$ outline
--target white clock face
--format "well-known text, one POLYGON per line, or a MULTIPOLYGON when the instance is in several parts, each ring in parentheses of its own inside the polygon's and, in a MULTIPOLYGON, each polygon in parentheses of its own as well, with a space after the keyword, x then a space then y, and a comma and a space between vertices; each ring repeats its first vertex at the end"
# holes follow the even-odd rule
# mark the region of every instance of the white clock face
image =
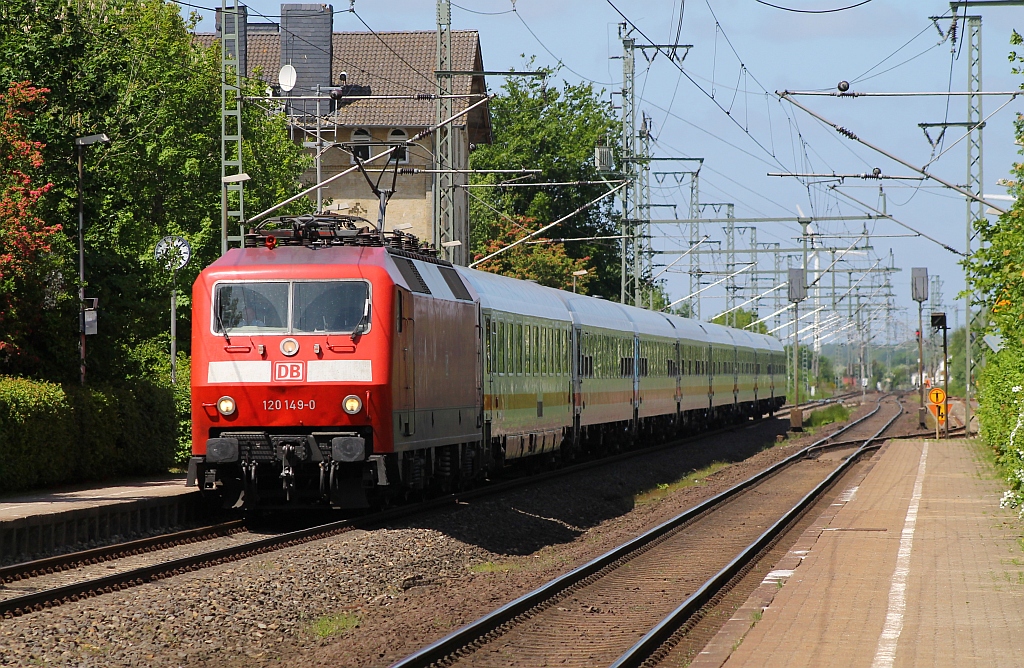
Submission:
POLYGON ((154 254, 156 259, 165 263, 169 269, 181 269, 187 264, 191 256, 191 251, 189 243, 184 237, 178 236, 168 236, 163 238, 157 243, 154 254))

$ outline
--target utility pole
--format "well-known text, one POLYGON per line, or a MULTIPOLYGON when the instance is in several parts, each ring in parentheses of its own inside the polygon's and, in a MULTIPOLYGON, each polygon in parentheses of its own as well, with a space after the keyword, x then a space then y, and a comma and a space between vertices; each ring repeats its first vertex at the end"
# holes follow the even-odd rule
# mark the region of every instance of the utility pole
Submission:
POLYGON ((444 258, 456 264, 465 264, 464 259, 469 249, 454 242, 468 243, 468 239, 460 239, 456 228, 454 194, 454 145, 452 124, 439 124, 453 116, 453 89, 451 43, 451 9, 450 0, 437 0, 436 58, 437 98, 435 109, 435 124, 441 125, 435 133, 435 163, 437 171, 433 183, 434 215, 434 244, 444 258))
POLYGON ((627 295, 632 292, 637 277, 629 272, 630 264, 636 249, 635 237, 636 207, 637 162, 635 90, 635 39, 628 34, 627 24, 619 24, 619 35, 622 42, 623 50, 622 124, 621 146, 623 155, 622 170, 626 184, 622 191, 622 208, 620 226, 621 277, 620 282, 620 303, 627 304, 627 295))
POLYGON ((630 298, 634 306, 644 307, 643 291, 651 274, 652 259, 651 251, 649 187, 650 153, 650 123, 646 114, 641 117, 642 124, 638 129, 635 82, 635 50, 653 49, 665 54, 671 60, 678 62, 684 59, 692 45, 669 44, 637 44, 629 25, 621 22, 618 33, 623 49, 623 84, 621 92, 622 102, 622 173, 627 184, 622 190, 622 217, 620 222, 621 258, 620 302, 626 304, 630 298), (680 48, 684 49, 682 58, 676 54, 680 48))
POLYGON ((802 412, 799 406, 799 328, 798 305, 800 301, 806 298, 806 269, 790 269, 788 273, 788 296, 793 305, 793 368, 794 390, 792 402, 793 406, 791 413, 791 431, 802 431, 802 412))
MULTIPOLYGON (((983 189, 983 149, 981 121, 983 117, 982 110, 982 96, 975 94, 982 90, 981 31, 981 16, 967 16, 968 77, 967 120, 969 125, 967 141, 967 179, 966 188, 981 197, 983 189)), ((967 326, 965 340, 965 436, 970 438, 972 387, 974 364, 972 347, 975 335, 977 313, 972 310, 973 291, 967 289, 965 293, 965 309, 967 326)), ((973 255, 972 245, 979 223, 986 220, 984 205, 972 199, 967 199, 966 252, 968 258, 973 255)))
MULTIPOLYGON (((690 234, 690 248, 693 248, 700 238, 699 207, 699 165, 697 170, 693 172, 691 179, 689 215, 692 221, 689 226, 690 234)), ((701 319, 700 298, 700 256, 695 253, 690 254, 690 293, 696 295, 690 302, 690 317, 699 320, 701 319)))
POLYGON ((221 56, 221 145, 220 150, 222 187, 225 195, 222 199, 222 254, 226 252, 231 241, 241 245, 242 235, 241 225, 244 221, 244 181, 224 181, 224 177, 243 173, 242 156, 242 77, 240 31, 244 28, 246 20, 245 7, 237 0, 221 0, 220 22, 221 56), (237 237, 228 234, 233 222, 239 225, 237 237), (237 201, 237 208, 230 207, 237 201))
POLYGON ((642 291, 645 285, 652 294, 654 286, 649 284, 652 273, 653 256, 651 242, 651 230, 650 168, 645 159, 650 158, 651 120, 646 113, 641 113, 641 126, 639 131, 640 159, 645 160, 640 166, 638 172, 636 199, 638 212, 642 217, 634 223, 635 234, 633 262, 634 286, 633 306, 642 307, 644 302, 642 291))

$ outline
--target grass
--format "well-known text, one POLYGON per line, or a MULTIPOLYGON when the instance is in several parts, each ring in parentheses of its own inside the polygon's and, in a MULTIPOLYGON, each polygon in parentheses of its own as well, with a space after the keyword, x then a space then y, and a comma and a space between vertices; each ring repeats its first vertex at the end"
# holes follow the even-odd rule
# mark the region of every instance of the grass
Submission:
POLYGON ((488 561, 482 563, 470 565, 469 570, 476 573, 505 573, 522 569, 520 565, 510 562, 496 562, 488 561))
POLYGON ((322 616, 315 620, 310 626, 311 632, 320 638, 326 638, 344 633, 358 626, 360 620, 358 616, 350 613, 341 613, 337 614, 322 616))
POLYGON ((804 423, 805 428, 814 428, 829 424, 845 421, 850 417, 850 410, 841 404, 831 404, 825 408, 811 412, 804 423))
POLYGON ((675 482, 658 484, 655 488, 643 492, 635 496, 635 505, 644 505, 657 502, 677 491, 685 488, 703 485, 707 478, 720 470, 730 466, 727 462, 716 461, 706 467, 690 473, 675 482))
POLYGON ((763 614, 763 610, 759 609, 753 612, 751 616, 754 623, 761 621, 763 614))

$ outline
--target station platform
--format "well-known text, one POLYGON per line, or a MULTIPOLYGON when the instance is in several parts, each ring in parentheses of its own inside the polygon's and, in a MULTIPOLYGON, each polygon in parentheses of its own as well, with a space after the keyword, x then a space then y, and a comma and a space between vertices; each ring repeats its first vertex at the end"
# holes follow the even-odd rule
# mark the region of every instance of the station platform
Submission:
POLYGON ((114 539, 148 535, 188 525, 197 520, 201 511, 199 493, 195 487, 186 487, 184 474, 141 480, 126 481, 103 486, 81 486, 0 497, 0 563, 26 561, 47 554, 103 544, 114 539))
POLYGON ((873 464, 860 481, 853 481, 803 535, 710 644, 690 663, 694 668, 771 666, 802 667, 1020 666, 1024 652, 1024 546, 1016 511, 998 507, 1004 486, 984 460, 981 442, 956 439, 941 441, 890 441, 873 459, 873 464))

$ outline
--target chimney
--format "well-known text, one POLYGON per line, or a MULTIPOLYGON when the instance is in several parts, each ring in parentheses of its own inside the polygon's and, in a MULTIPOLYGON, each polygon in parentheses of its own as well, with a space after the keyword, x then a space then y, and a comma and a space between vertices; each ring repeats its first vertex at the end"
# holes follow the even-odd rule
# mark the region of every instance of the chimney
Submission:
MULTIPOLYGON (((289 64, 296 69, 296 85, 289 95, 314 95, 318 84, 326 89, 332 84, 333 32, 333 6, 325 4, 281 4, 280 63, 282 67, 289 64)), ((315 113, 315 103, 305 105, 310 113, 315 113)))

